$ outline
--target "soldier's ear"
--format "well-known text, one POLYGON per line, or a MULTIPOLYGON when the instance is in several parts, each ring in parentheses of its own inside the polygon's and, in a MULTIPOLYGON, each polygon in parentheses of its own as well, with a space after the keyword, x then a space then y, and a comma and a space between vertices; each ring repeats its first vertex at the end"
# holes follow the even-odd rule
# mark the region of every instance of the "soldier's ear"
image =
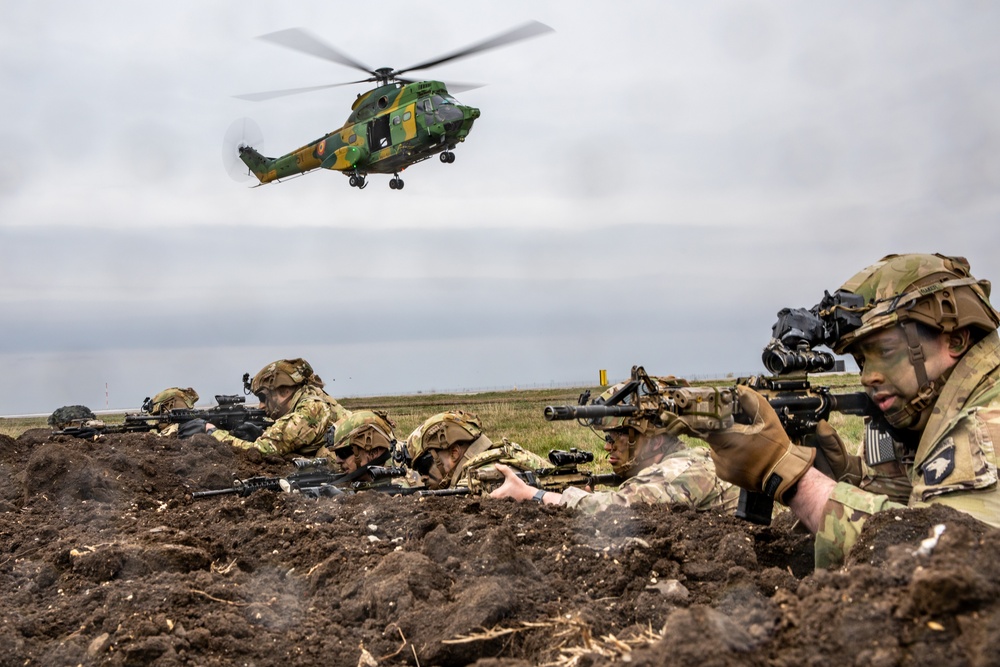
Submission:
POLYGON ((947 348, 949 353, 954 357, 959 357, 965 354, 971 345, 971 330, 967 327, 963 327, 947 334, 947 348))

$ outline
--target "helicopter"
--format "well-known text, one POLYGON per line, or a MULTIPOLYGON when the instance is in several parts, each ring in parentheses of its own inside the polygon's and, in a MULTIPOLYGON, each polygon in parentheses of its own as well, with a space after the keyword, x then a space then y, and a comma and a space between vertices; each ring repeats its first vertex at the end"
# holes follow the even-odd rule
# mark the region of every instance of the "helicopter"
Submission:
POLYGON ((480 113, 479 109, 459 103, 448 89, 460 92, 480 87, 473 84, 448 84, 435 80, 417 81, 400 76, 406 73, 427 68, 553 31, 550 27, 535 20, 524 24, 446 55, 401 69, 386 67, 373 69, 345 55, 303 29, 293 28, 263 35, 259 39, 366 72, 370 77, 355 81, 240 95, 238 99, 258 101, 346 85, 375 82, 376 87, 358 95, 347 120, 342 127, 279 157, 266 157, 248 142, 240 141, 232 154, 232 132, 239 122, 230 129, 224 147, 228 159, 238 157, 259 182, 255 187, 300 175, 321 167, 348 175, 350 187, 365 189, 368 174, 392 174, 389 189, 400 190, 405 186, 399 174, 409 166, 437 155, 442 163, 454 163, 456 145, 465 141, 480 113))

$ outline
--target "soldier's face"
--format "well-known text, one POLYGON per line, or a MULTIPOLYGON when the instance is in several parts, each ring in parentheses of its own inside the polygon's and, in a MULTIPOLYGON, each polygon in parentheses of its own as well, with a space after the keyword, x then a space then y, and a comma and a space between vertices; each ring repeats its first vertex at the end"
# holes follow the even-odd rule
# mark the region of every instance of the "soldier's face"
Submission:
POLYGON ((275 389, 262 389, 257 395, 260 402, 260 408, 264 410, 267 416, 272 419, 279 419, 288 413, 290 399, 294 392, 291 388, 285 387, 279 387, 275 389))
POLYGON ((334 454, 345 473, 353 472, 358 469, 357 459, 355 458, 353 448, 349 446, 334 450, 334 454))
POLYGON ((446 449, 428 449, 426 454, 430 460, 428 465, 424 466, 426 472, 421 472, 423 479, 430 489, 446 488, 463 452, 456 445, 446 449))
POLYGON ((629 429, 618 429, 606 432, 605 437, 605 450, 608 454, 608 460, 616 474, 621 474, 622 470, 626 468, 641 444, 641 435, 629 429))
MULTIPOLYGON (((910 361, 906 337, 902 327, 899 326, 876 332, 862 339, 853 347, 852 351, 861 368, 861 383, 867 390, 875 405, 883 412, 900 408, 917 396, 919 385, 913 365, 910 361)), ((932 336, 919 336, 928 380, 934 381, 955 364, 966 347, 960 340, 957 355, 952 335, 941 333, 932 336)), ((916 428, 922 428, 926 419, 922 419, 916 428)))

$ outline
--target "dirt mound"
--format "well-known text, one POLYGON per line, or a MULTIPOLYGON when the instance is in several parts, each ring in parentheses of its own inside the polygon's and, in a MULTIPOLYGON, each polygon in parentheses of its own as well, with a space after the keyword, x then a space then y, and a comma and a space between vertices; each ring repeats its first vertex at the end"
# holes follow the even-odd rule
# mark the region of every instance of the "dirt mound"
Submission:
POLYGON ((458 497, 391 497, 374 493, 316 499, 266 492, 191 500, 190 491, 230 486, 233 477, 285 474, 292 467, 281 459, 233 450, 203 435, 183 441, 146 434, 109 435, 97 441, 77 440, 38 429, 13 440, 0 435, 0 646, 0 665, 360 665, 536 665, 545 663, 588 665, 810 665, 850 654, 848 665, 992 665, 1000 654, 1000 533, 944 508, 881 514, 872 521, 845 571, 812 573, 812 540, 786 515, 767 528, 725 516, 667 507, 612 508, 595 518, 557 507, 458 497), (936 525, 946 526, 935 547, 917 551, 936 525))

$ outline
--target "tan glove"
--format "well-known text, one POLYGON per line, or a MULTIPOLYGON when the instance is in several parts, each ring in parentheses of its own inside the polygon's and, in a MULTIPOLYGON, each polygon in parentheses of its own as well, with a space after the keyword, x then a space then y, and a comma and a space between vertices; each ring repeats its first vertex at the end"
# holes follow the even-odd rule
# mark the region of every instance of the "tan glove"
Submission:
POLYGON ((717 474, 720 478, 750 491, 762 492, 784 503, 784 495, 811 467, 816 455, 815 449, 793 445, 783 429, 776 413, 764 397, 748 387, 739 384, 736 388, 741 415, 749 424, 737 423, 727 429, 707 434, 705 438, 711 448, 717 474))
POLYGON ((810 442, 820 451, 820 456, 826 460, 829 470, 824 470, 818 459, 815 466, 826 474, 830 475, 835 481, 848 483, 855 486, 859 484, 862 477, 862 462, 860 456, 849 454, 845 445, 836 430, 825 420, 820 420, 810 442))

